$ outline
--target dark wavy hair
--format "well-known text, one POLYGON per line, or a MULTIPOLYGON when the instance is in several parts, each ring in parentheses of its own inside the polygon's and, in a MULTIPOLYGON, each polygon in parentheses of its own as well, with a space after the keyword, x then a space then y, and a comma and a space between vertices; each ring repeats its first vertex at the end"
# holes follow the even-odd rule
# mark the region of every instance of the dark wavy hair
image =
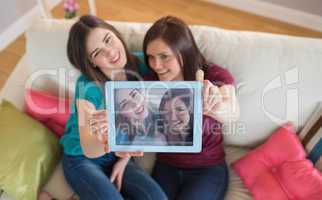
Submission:
MULTIPOLYGON (((179 97, 185 105, 189 110, 190 119, 189 122, 189 127, 192 131, 193 125, 193 103, 194 99, 193 98, 193 94, 192 90, 188 89, 170 89, 166 91, 162 98, 160 102, 159 108, 160 118, 163 120, 161 121, 165 121, 165 117, 163 116, 167 113, 164 113, 164 109, 166 102, 167 102, 177 97, 179 97)), ((163 128, 163 132, 165 131, 163 128)))
POLYGON ((158 78, 149 65, 147 53, 147 47, 153 40, 160 39, 166 43, 171 49, 174 53, 181 66, 183 72, 184 80, 190 81, 195 80, 195 74, 198 69, 201 69, 207 72, 208 64, 197 46, 191 31, 186 23, 180 19, 176 17, 170 16, 166 16, 156 21, 147 32, 144 39, 143 44, 143 49, 145 56, 145 62, 152 72, 156 79, 158 78))
MULTIPOLYGON (((94 67, 89 58, 87 54, 86 47, 86 41, 89 34, 93 29, 98 28, 102 28, 107 29, 114 33, 122 43, 125 49, 127 60, 125 67, 126 71, 138 72, 138 67, 139 61, 136 57, 129 53, 129 51, 121 35, 114 27, 103 20, 91 15, 85 15, 80 17, 78 21, 71 27, 69 34, 67 45, 67 55, 70 62, 74 67, 81 71, 89 80, 98 82, 103 83, 110 80, 98 67, 94 67)), ((127 75, 128 80, 132 80, 135 79, 134 76, 127 75)))

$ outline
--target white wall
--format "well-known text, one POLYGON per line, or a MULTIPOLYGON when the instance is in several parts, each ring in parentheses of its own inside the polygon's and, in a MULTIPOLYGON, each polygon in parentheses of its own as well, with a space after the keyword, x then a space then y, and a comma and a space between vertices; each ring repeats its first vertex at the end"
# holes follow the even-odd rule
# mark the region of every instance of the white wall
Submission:
POLYGON ((317 15, 322 16, 322 0, 259 0, 261 1, 271 3, 293 9, 317 15))
POLYGON ((1 0, 0 15, 0 34, 2 33, 11 25, 17 20, 26 14, 35 6, 37 5, 37 0, 1 0))
MULTIPOLYGON (((4 49, 12 42, 22 34, 23 34, 25 30, 29 27, 35 18, 43 15, 42 8, 38 3, 39 0, 1 0, 0 13, 0 51, 4 49)), ((41 0, 46 1, 49 8, 50 9, 59 4, 63 0, 41 0)))
POLYGON ((322 32, 322 0, 203 0, 205 1, 214 3, 251 13, 274 19, 288 23, 304 27, 322 32))

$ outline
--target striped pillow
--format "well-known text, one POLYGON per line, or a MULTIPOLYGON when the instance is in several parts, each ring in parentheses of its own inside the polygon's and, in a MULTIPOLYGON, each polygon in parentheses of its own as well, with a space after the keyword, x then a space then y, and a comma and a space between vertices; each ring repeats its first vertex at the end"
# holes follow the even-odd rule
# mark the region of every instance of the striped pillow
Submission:
POLYGON ((320 155, 320 158, 315 165, 315 167, 321 171, 322 173, 322 158, 320 155))
POLYGON ((322 102, 320 102, 317 108, 308 121, 302 130, 299 135, 306 150, 308 154, 308 158, 312 161, 319 170, 322 171, 322 102))

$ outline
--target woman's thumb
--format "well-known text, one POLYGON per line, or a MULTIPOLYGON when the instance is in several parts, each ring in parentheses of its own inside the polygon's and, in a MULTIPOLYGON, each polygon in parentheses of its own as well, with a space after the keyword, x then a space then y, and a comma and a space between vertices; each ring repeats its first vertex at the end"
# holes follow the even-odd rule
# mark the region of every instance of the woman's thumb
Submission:
POLYGON ((196 81, 202 82, 203 83, 204 78, 204 74, 203 70, 199 69, 196 71, 195 77, 196 75, 196 81))

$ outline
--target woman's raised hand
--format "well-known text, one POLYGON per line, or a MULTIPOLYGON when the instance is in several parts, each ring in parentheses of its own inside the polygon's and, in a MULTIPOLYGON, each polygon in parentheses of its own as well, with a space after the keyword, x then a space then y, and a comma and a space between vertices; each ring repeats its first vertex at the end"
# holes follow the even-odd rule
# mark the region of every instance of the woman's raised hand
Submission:
POLYGON ((105 110, 98 110, 91 113, 91 116, 89 120, 90 128, 91 131, 89 132, 97 136, 98 140, 102 142, 105 146, 105 152, 108 152, 108 118, 107 111, 105 110))
POLYGON ((221 92, 219 88, 208 80, 204 80, 204 73, 203 71, 199 69, 196 73, 196 80, 202 82, 203 84, 202 99, 203 97, 203 114, 210 116, 210 117, 214 118, 216 117, 215 112, 216 110, 216 106, 223 101, 223 97, 221 92))
POLYGON ((106 153, 109 152, 108 143, 108 117, 107 110, 96 110, 95 106, 91 103, 85 100, 78 100, 77 103, 77 107, 82 109, 77 109, 83 113, 79 113, 79 123, 80 127, 86 127, 86 130, 88 130, 89 134, 96 137, 98 141, 104 145, 104 150, 106 153))

